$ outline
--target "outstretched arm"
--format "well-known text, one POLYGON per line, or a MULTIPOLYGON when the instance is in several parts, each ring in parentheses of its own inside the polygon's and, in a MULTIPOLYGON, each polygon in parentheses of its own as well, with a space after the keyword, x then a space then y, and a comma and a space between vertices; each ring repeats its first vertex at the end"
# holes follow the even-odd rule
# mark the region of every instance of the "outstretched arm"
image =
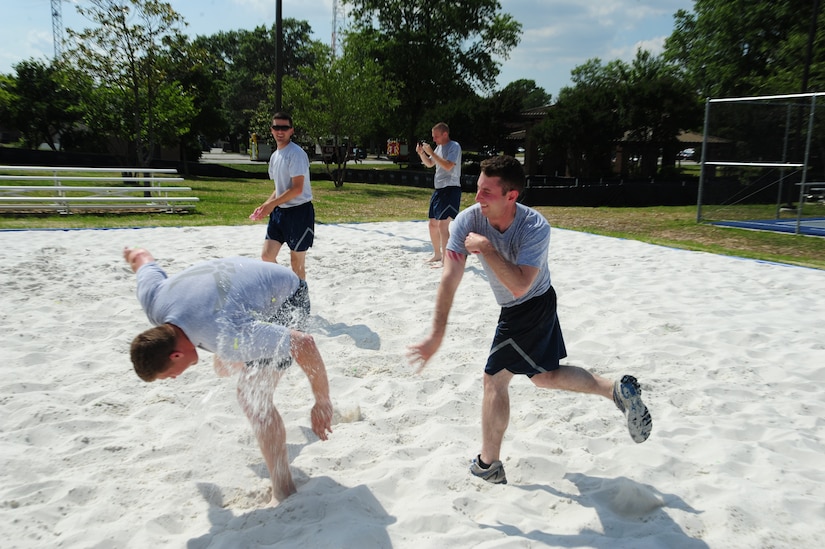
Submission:
POLYGON ((449 250, 447 250, 444 261, 442 277, 438 288, 431 332, 429 336, 417 344, 409 347, 407 354, 409 360, 412 365, 418 365, 417 373, 424 369, 428 361, 439 348, 445 334, 448 317, 451 309, 455 293, 463 276, 466 259, 465 255, 449 250))
POLYGON ((331 427, 333 408, 330 400, 328 379, 324 363, 313 337, 309 334, 295 330, 290 331, 290 342, 291 354, 307 376, 316 401, 311 412, 312 431, 322 440, 327 440, 327 434, 332 432, 331 427))
POLYGON ((141 248, 136 248, 124 247, 123 256, 126 262, 130 264, 131 269, 135 272, 144 264, 154 262, 155 259, 148 250, 141 248))

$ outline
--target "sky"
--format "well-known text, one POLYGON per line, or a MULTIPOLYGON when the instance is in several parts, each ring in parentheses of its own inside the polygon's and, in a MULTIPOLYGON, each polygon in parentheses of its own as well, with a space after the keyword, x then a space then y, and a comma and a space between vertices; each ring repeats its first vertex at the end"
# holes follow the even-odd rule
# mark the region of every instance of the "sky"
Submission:
MULTIPOLYGON (((639 48, 658 54, 674 26, 673 15, 680 9, 692 11, 694 0, 499 0, 503 12, 511 15, 522 24, 521 41, 506 60, 501 60, 501 71, 495 86, 498 90, 514 80, 530 79, 555 98, 561 88, 571 84, 570 75, 574 68, 593 58, 599 58, 604 63, 618 59, 630 62, 639 48)), ((54 55, 51 0, 0 0, 3 10, 3 30, 0 34, 0 73, 13 75, 16 62, 32 59, 46 61, 54 55)), ((188 24, 184 33, 194 36, 233 30, 251 30, 259 26, 271 27, 275 22, 276 0, 167 0, 188 24)), ((333 20, 333 0, 282 0, 282 17, 309 21, 315 39, 331 44, 333 20)), ((63 27, 78 30, 91 26, 89 22, 77 14, 75 5, 85 0, 62 0, 63 27)))

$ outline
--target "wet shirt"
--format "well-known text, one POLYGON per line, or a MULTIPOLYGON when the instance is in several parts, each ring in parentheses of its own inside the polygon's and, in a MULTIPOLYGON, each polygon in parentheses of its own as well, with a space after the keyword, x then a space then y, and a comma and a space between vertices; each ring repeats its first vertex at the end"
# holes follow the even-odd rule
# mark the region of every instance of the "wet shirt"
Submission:
POLYGON ((157 325, 169 323, 179 327, 194 345, 230 361, 250 361, 262 358, 286 358, 290 355, 289 329, 269 321, 284 302, 294 294, 299 285, 299 278, 288 268, 256 259, 235 257, 200 262, 170 277, 154 262, 141 266, 137 272, 137 297, 152 324, 157 325))
POLYGON ((523 296, 516 298, 498 279, 481 254, 478 255, 486 274, 498 304, 503 307, 510 307, 523 303, 536 296, 544 294, 552 286, 548 262, 550 234, 550 226, 546 219, 536 211, 519 203, 513 223, 503 233, 494 228, 482 213, 479 204, 475 204, 459 213, 450 226, 450 237, 446 249, 466 255, 470 255, 464 244, 467 235, 472 232, 485 236, 502 257, 512 264, 530 266, 538 268, 539 272, 531 288, 523 296))

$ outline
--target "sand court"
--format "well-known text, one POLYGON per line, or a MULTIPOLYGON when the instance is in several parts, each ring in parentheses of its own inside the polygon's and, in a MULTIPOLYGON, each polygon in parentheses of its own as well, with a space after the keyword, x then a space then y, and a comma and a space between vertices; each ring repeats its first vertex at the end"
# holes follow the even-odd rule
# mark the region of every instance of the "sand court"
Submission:
POLYGON ((313 402, 305 376, 293 366, 274 394, 286 425, 291 466, 299 492, 275 508, 261 508, 269 498, 269 480, 254 435, 235 398, 235 380, 215 376, 209 353, 178 379, 145 384, 133 373, 127 351, 132 337, 150 326, 135 297, 135 278, 121 256, 123 246, 146 246, 170 275, 202 259, 239 255, 258 258, 264 226, 0 232, 0 457, 0 535, 4 547, 164 547, 219 548, 254 547, 411 548, 477 547, 732 548, 818 546, 825 535, 825 393, 825 272, 674 249, 556 229, 552 231, 550 265, 569 357, 566 361, 611 378, 630 372, 639 379, 655 425, 648 442, 633 444, 619 411, 607 399, 538 389, 522 378, 511 385, 511 420, 501 453, 510 484, 496 487, 470 476, 466 468, 480 447, 481 377, 498 310, 478 260, 471 257, 454 303, 444 344, 423 373, 415 376, 404 353, 429 330, 440 273, 423 262, 431 252, 426 222, 317 225, 316 243, 306 257, 312 308, 310 328, 326 361, 336 415, 330 440, 321 443, 310 431, 309 413, 313 402))

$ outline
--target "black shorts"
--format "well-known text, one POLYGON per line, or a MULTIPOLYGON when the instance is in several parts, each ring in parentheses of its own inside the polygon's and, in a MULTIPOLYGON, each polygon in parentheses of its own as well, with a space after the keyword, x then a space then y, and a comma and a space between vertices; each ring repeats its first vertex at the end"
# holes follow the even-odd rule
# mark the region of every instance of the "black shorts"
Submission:
POLYGON ((537 374, 558 369, 560 359, 567 357, 565 345, 556 312, 556 294, 551 286, 547 292, 519 305, 502 308, 491 349, 485 369, 485 373, 492 375, 504 369, 516 374, 522 374, 531 377, 537 374))
POLYGON ((456 186, 449 186, 440 189, 436 189, 431 196, 428 215, 429 219, 443 220, 456 217, 460 209, 462 191, 460 187, 456 186))
POLYGON ((305 252, 313 245, 314 239, 315 213, 312 201, 297 206, 285 208, 277 207, 271 212, 265 239, 287 244, 290 250, 297 252, 305 252))
MULTIPOLYGON (((310 303, 307 283, 301 279, 298 288, 267 321, 274 324, 301 331, 305 330, 310 311, 310 303)), ((291 356, 279 360, 271 357, 261 358, 246 362, 246 366, 255 368, 266 367, 273 367, 280 371, 291 366, 293 360, 291 356)))

